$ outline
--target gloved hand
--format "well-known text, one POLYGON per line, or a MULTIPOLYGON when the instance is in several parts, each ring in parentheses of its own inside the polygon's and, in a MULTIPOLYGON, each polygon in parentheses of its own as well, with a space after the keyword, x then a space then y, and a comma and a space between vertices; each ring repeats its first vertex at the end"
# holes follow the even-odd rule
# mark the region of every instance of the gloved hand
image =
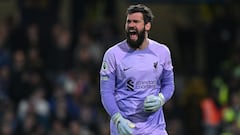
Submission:
POLYGON ((113 121, 116 126, 117 126, 118 132, 120 135, 132 135, 132 128, 136 127, 135 126, 135 124, 134 124, 128 120, 122 117, 123 116, 119 113, 117 113, 113 115, 112 118, 113 121))
POLYGON ((165 99, 162 93, 161 94, 160 92, 158 96, 152 95, 147 96, 145 100, 144 101, 144 111, 149 112, 155 112, 165 103, 165 99))

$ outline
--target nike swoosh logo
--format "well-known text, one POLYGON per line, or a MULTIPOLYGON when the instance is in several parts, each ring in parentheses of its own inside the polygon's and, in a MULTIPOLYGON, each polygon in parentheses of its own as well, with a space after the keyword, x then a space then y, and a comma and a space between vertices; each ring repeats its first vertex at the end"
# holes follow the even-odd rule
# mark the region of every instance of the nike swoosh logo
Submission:
POLYGON ((129 68, 124 68, 123 71, 126 71, 130 69, 132 67, 127 67, 129 68))

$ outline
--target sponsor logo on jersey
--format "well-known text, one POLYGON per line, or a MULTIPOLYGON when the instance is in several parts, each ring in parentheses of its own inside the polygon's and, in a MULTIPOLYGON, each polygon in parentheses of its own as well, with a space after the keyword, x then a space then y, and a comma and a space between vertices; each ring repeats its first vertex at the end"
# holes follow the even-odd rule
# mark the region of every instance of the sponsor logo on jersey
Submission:
POLYGON ((132 91, 134 91, 136 89, 140 89, 144 90, 149 89, 155 89, 157 84, 157 81, 155 80, 139 81, 134 81, 134 79, 128 79, 126 82, 126 84, 127 90, 132 91))
POLYGON ((127 84, 126 82, 127 86, 126 84, 127 90, 132 91, 134 90, 134 81, 131 79, 127 80, 127 84))
POLYGON ((152 89, 156 88, 157 81, 155 80, 149 80, 145 81, 137 81, 136 84, 136 89, 152 89))

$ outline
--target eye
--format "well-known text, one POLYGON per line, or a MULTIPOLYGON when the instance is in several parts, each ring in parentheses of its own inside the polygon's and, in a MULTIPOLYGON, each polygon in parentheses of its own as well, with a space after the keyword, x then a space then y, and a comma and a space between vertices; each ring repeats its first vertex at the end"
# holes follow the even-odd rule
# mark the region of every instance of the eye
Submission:
POLYGON ((127 20, 128 25, 130 22, 131 24, 131 20, 127 20))
POLYGON ((135 23, 139 23, 141 21, 137 20, 132 21, 135 23))

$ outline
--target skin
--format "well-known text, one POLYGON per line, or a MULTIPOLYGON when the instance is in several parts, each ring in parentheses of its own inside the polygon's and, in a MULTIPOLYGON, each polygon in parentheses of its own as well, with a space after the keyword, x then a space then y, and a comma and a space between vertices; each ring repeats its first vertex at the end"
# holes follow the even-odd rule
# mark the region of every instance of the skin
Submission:
MULTIPOLYGON (((125 29, 127 32, 129 28, 134 28, 138 31, 137 32, 144 30, 145 27, 145 38, 143 42, 138 49, 141 50, 147 47, 148 45, 148 39, 147 41, 148 36, 148 32, 151 28, 151 23, 149 22, 145 24, 144 21, 143 14, 139 12, 135 13, 129 14, 128 13, 125 25, 125 29)), ((136 41, 137 41, 138 37, 139 36, 133 36, 133 37, 129 39, 136 41)))

